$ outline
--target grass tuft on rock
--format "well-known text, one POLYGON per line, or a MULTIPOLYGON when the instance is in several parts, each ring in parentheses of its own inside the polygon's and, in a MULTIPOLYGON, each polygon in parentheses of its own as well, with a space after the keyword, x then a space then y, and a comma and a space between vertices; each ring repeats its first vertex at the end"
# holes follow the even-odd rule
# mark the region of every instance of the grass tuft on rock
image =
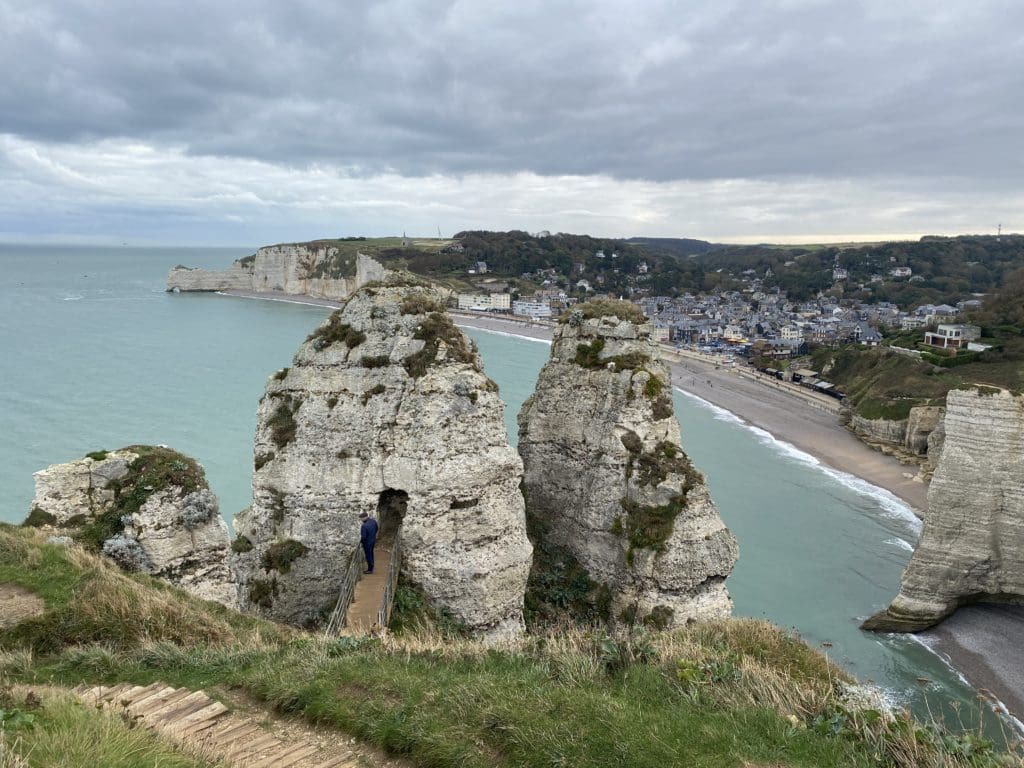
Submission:
POLYGON ((331 315, 328 320, 307 337, 306 342, 312 342, 315 350, 322 351, 336 343, 343 343, 350 349, 356 348, 366 340, 366 334, 342 322, 340 309, 331 315))
POLYGON ((430 294, 423 292, 416 292, 408 295, 404 298, 399 309, 402 315, 416 315, 436 313, 444 313, 446 309, 443 304, 430 294))
POLYGON ((430 367, 436 363, 442 344, 446 351, 446 361, 454 361, 462 363, 474 363, 474 356, 465 336, 454 324, 447 314, 440 312, 433 312, 422 321, 414 334, 414 339, 423 341, 424 345, 421 350, 406 357, 402 364, 410 377, 419 378, 426 374, 430 367))
POLYGON ((297 423, 294 418, 294 414, 301 408, 302 401, 293 398, 289 395, 275 397, 276 404, 267 424, 271 432, 271 439, 278 449, 283 449, 294 439, 297 431, 297 423))
POLYGON ((282 574, 290 572, 293 563, 309 551, 308 547, 297 540, 288 539, 270 545, 263 555, 261 564, 265 571, 275 570, 282 574))
POLYGON ((204 471, 194 459, 171 449, 157 446, 133 445, 119 450, 134 453, 137 457, 128 464, 128 472, 123 478, 111 482, 107 487, 114 492, 114 499, 107 509, 92 517, 84 518, 82 527, 73 534, 74 538, 91 551, 100 552, 105 541, 121 533, 125 526, 125 519, 138 512, 150 497, 171 487, 177 488, 181 496, 208 487, 204 471))
POLYGON ((573 315, 583 319, 598 319, 606 317, 615 317, 622 320, 640 324, 648 322, 639 306, 628 301, 608 299, 593 299, 576 305, 570 312, 563 313, 558 322, 567 323, 573 315))

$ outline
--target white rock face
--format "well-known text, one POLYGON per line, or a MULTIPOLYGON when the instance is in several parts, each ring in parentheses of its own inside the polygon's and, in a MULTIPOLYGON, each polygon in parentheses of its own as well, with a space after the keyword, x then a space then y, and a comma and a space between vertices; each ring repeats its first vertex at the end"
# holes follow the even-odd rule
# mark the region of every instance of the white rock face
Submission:
POLYGON ((235 527, 251 548, 235 558, 243 603, 274 618, 300 625, 317 625, 335 604, 349 553, 359 544, 359 512, 380 516, 382 547, 398 525, 398 517, 377 509, 389 497, 406 501, 400 529, 403 552, 402 573, 432 601, 471 629, 494 638, 514 635, 523 629, 523 597, 531 557, 521 492, 522 464, 508 441, 502 417, 503 405, 471 342, 450 322, 434 292, 419 288, 384 287, 360 290, 298 349, 292 368, 271 377, 258 411, 252 508, 240 515, 235 527), (288 548, 302 553, 283 568, 274 565, 288 548))
POLYGON ((906 419, 867 419, 851 413, 849 427, 859 439, 879 451, 897 458, 902 462, 918 464, 920 468, 920 480, 926 480, 931 477, 942 449, 944 406, 914 406, 906 419))
POLYGON ((331 299, 344 299, 359 287, 369 282, 384 280, 388 272, 379 262, 362 254, 351 257, 342 256, 337 248, 324 243, 276 245, 260 248, 254 256, 235 261, 227 270, 211 271, 178 266, 170 270, 167 281, 168 291, 218 291, 231 290, 268 292, 273 291, 331 299))
POLYGON ((731 615, 731 603, 725 584, 738 555, 737 543, 720 518, 699 472, 693 468, 680 445, 680 429, 672 406, 670 372, 660 359, 649 325, 621 321, 615 316, 587 319, 577 316, 556 329, 549 362, 542 368, 535 392, 519 414, 519 450, 525 465, 524 489, 534 533, 570 550, 594 581, 610 590, 612 620, 654 617, 671 626, 731 615))
MULTIPOLYGON (((198 488, 192 491, 172 483, 153 491, 133 514, 125 515, 120 521, 121 532, 111 535, 100 544, 102 552, 127 570, 146 572, 182 588, 198 597, 234 607, 237 592, 228 562, 229 536, 227 526, 219 514, 217 499, 206 487, 201 471, 186 458, 160 448, 171 461, 181 461, 186 471, 199 472, 198 488)), ((88 458, 52 466, 35 474, 36 488, 29 523, 61 535, 78 535, 99 517, 114 509, 119 496, 139 489, 134 485, 149 482, 153 475, 135 477, 134 464, 142 450, 122 449, 99 459, 88 458)))
POLYGON ((920 541, 904 573, 900 593, 890 606, 864 623, 865 628, 889 631, 918 631, 938 623, 963 603, 978 601, 1024 602, 1024 397, 986 386, 968 390, 951 390, 947 396, 947 408, 944 421, 945 443, 928 494, 929 513, 925 521, 920 541))
POLYGON ((128 473, 128 464, 136 458, 136 454, 126 451, 112 451, 101 460, 86 458, 62 464, 56 464, 34 473, 35 493, 31 508, 53 516, 52 526, 66 528, 81 524, 84 516, 92 516, 101 511, 114 499, 114 493, 110 486, 111 481, 121 480, 128 473))

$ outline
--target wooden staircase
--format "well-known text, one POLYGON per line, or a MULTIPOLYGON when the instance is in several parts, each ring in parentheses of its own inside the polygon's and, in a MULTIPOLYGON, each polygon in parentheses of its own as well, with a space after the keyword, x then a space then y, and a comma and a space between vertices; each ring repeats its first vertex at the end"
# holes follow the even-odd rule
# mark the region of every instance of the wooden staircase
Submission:
POLYGON ((73 693, 86 704, 112 710, 192 751, 238 768, 351 768, 368 765, 366 756, 345 748, 327 748, 311 740, 296 738, 278 738, 271 729, 264 728, 249 718, 231 712, 227 706, 209 697, 205 692, 173 687, 163 683, 141 686, 126 683, 114 686, 78 686, 73 693))

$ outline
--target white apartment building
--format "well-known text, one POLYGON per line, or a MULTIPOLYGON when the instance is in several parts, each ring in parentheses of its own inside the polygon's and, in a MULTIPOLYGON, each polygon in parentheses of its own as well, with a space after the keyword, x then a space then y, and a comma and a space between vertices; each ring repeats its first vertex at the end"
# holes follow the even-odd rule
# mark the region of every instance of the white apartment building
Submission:
POLYGON ((512 302, 512 311, 513 315, 530 317, 535 318, 550 318, 552 315, 550 304, 544 301, 519 300, 512 302))
POLYGON ((477 293, 459 293, 458 298, 458 309, 465 311, 509 311, 511 303, 510 295, 506 293, 493 293, 489 294, 477 293))

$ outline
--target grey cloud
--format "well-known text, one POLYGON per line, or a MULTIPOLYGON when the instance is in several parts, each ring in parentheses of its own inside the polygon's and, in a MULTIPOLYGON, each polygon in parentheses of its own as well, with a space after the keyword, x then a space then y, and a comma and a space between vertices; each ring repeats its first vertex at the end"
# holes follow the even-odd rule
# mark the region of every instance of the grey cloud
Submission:
POLYGON ((952 175, 1016 184, 1024 168, 1020 144, 1024 109, 1015 95, 1024 92, 1024 5, 1010 0, 890 3, 882 0, 645 2, 523 2, 498 8, 492 3, 395 0, 348 2, 134 2, 111 0, 102 3, 0 0, 0 131, 37 141, 76 142, 118 137, 183 146, 191 154, 255 158, 295 166, 324 162, 366 174, 394 171, 405 175, 531 172, 661 180, 811 176, 952 175))

